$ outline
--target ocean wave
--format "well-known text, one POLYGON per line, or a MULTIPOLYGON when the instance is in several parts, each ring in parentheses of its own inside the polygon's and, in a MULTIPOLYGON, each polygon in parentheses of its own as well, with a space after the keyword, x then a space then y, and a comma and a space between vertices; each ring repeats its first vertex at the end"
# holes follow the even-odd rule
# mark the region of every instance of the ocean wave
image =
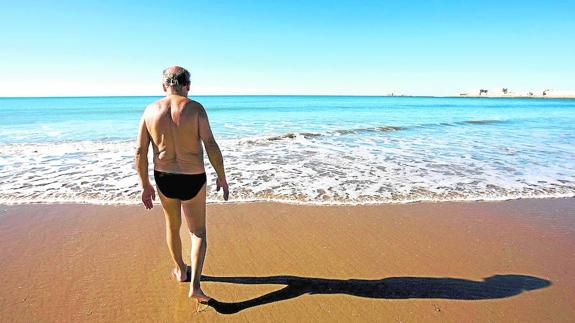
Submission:
POLYGON ((271 141, 275 141, 285 139, 294 139, 300 137, 307 138, 305 139, 312 138, 322 136, 322 134, 316 133, 303 132, 299 133, 295 132, 296 133, 289 133, 277 136, 271 136, 264 139, 271 141))
POLYGON ((499 124, 507 122, 506 120, 468 120, 458 123, 461 124, 465 124, 482 125, 499 124))
POLYGON ((280 135, 256 136, 239 139, 238 142, 242 144, 265 143, 272 141, 276 141, 300 139, 309 139, 328 136, 333 136, 352 135, 370 133, 387 133, 413 129, 417 128, 438 127, 452 127, 460 125, 489 125, 506 123, 510 120, 482 120, 469 120, 454 122, 428 123, 418 124, 411 126, 395 126, 389 125, 379 126, 361 127, 346 129, 327 130, 323 132, 288 132, 280 135))
POLYGON ((314 138, 327 136, 340 135, 359 134, 369 132, 389 132, 402 130, 406 129, 405 127, 389 126, 383 126, 379 127, 371 127, 348 129, 342 129, 327 131, 323 133, 305 132, 289 132, 281 135, 259 136, 249 137, 240 139, 238 143, 265 143, 269 141, 277 141, 295 139, 310 139, 314 138))
MULTIPOLYGON (((554 150, 553 146, 541 145, 536 151, 532 142, 512 146, 492 144, 474 143, 470 138, 444 137, 434 140, 423 137, 384 137, 379 142, 371 136, 360 136, 343 141, 337 136, 322 136, 294 133, 276 140, 262 139, 267 145, 238 145, 238 140, 220 140, 220 146, 225 156, 227 176, 231 186, 232 198, 237 201, 274 201, 316 204, 345 204, 406 203, 418 201, 498 200, 502 199, 575 196, 575 165, 565 163, 571 151, 554 150)), ((39 202, 81 202, 103 204, 138 203, 140 190, 133 163, 134 145, 132 141, 83 141, 77 142, 0 145, 0 203, 39 202)), ((208 197, 209 202, 222 201, 215 191, 209 190, 208 197)), ((207 166, 207 173, 212 189, 216 173, 207 166)))
POLYGON ((333 134, 355 134, 369 132, 390 132, 402 130, 406 130, 407 128, 408 127, 392 126, 380 126, 378 127, 367 127, 363 128, 345 129, 331 131, 328 133, 333 134))
MULTIPOLYGON (((296 139, 310 139, 318 137, 329 136, 355 135, 369 133, 377 133, 382 134, 420 128, 451 127, 464 125, 490 125, 501 124, 510 122, 510 120, 480 119, 469 120, 450 122, 426 123, 411 125, 389 125, 358 127, 342 129, 329 129, 322 132, 287 132, 283 134, 275 134, 260 136, 252 136, 239 139, 239 143, 263 143, 267 141, 276 141, 296 139)), ((22 144, 48 142, 53 143, 78 142, 68 138, 60 138, 64 131, 40 129, 16 130, 10 129, 4 130, 0 129, 0 137, 10 138, 12 142, 5 142, 4 144, 22 144)), ((108 142, 129 141, 121 136, 101 136, 96 142, 108 142)), ((222 127, 228 129, 238 129, 238 126, 225 123, 222 127)), ((252 130, 249 126, 243 129, 247 131, 252 130)), ((0 139, 0 144, 2 144, 2 139, 0 139)))

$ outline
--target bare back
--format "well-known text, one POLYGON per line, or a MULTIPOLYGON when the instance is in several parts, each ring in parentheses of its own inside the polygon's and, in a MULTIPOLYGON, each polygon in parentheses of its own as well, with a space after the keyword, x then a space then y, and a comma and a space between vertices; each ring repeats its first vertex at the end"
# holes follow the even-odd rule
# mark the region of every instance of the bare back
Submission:
POLYGON ((199 117, 203 110, 200 104, 183 96, 175 95, 170 95, 149 105, 144 112, 145 125, 149 134, 153 148, 154 158, 154 169, 164 172, 186 174, 199 174, 205 172, 200 132, 200 122, 199 117))

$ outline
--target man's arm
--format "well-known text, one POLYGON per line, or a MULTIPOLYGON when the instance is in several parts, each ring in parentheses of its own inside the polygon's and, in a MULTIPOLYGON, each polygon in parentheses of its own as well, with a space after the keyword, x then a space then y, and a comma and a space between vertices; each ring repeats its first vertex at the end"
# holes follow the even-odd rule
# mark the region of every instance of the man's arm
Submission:
POLYGON ((149 180, 148 169, 148 151, 151 140, 146 127, 144 115, 141 117, 136 145, 135 162, 137 171, 141 185, 143 189, 141 200, 147 209, 151 209, 153 206, 152 200, 155 200, 155 191, 149 180))
POLYGON ((216 183, 218 192, 220 187, 222 187, 224 192, 224 199, 228 200, 229 193, 227 181, 226 181, 223 157, 211 130, 207 114, 203 106, 199 105, 200 110, 198 119, 199 125, 199 133, 207 153, 209 161, 215 170, 218 177, 216 183))

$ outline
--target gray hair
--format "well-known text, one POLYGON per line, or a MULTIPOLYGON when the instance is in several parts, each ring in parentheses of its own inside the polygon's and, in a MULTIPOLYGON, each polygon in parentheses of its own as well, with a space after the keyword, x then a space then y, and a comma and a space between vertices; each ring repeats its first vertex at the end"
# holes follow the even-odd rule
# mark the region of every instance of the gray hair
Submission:
POLYGON ((190 73, 185 69, 181 67, 177 66, 173 66, 168 68, 163 71, 163 84, 167 87, 174 87, 185 86, 190 84, 190 73))

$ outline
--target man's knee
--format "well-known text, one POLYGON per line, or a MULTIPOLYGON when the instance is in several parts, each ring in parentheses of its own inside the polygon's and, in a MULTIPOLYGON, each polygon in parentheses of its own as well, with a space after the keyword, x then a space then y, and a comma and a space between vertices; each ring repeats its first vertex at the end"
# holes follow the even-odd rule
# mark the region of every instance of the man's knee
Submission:
POLYGON ((205 228, 200 228, 202 229, 194 229, 190 230, 190 236, 192 237, 205 238, 206 236, 206 232, 205 228))

